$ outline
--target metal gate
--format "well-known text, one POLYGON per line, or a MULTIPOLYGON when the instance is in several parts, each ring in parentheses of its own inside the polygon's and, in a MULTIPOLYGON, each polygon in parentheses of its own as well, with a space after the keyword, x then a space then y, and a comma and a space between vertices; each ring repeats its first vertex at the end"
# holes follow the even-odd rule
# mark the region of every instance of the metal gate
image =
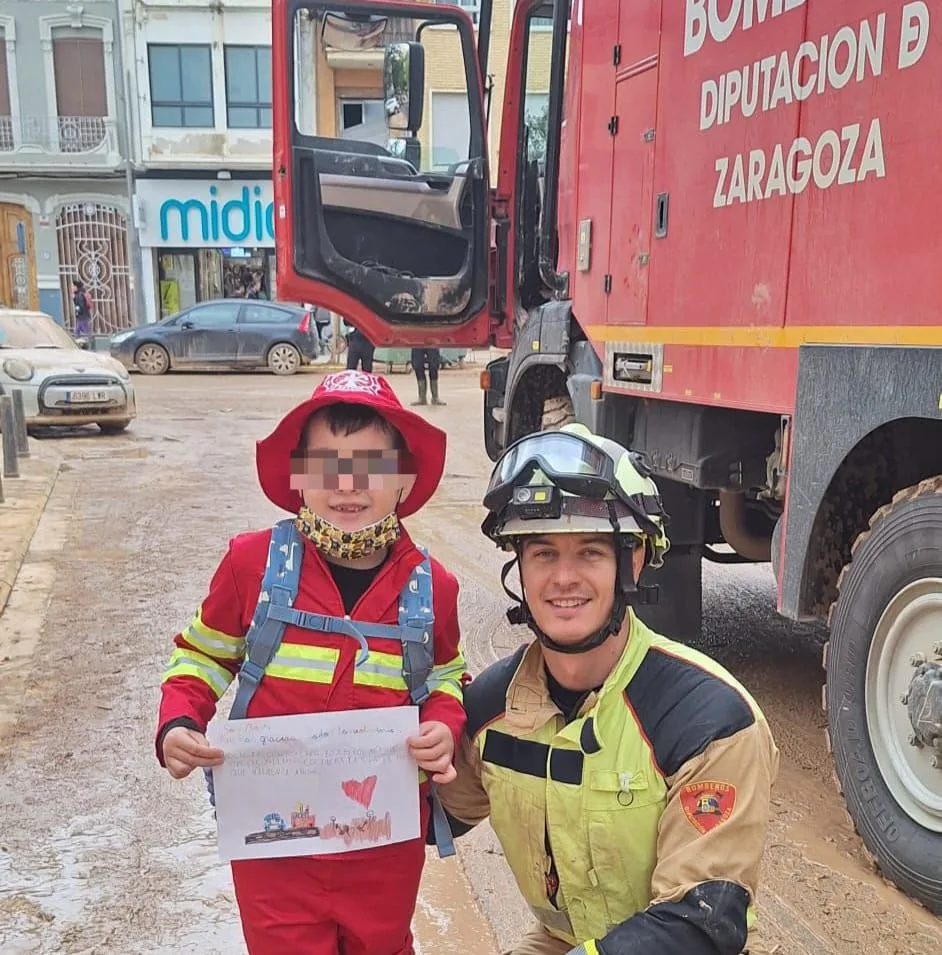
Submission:
POLYGON ((64 305, 63 314, 67 328, 74 330, 74 315, 72 283, 76 278, 83 283, 92 300, 92 334, 107 335, 132 327, 129 279, 130 275, 127 235, 127 221, 117 208, 106 204, 87 202, 67 205, 61 208, 56 218, 60 281, 64 305))

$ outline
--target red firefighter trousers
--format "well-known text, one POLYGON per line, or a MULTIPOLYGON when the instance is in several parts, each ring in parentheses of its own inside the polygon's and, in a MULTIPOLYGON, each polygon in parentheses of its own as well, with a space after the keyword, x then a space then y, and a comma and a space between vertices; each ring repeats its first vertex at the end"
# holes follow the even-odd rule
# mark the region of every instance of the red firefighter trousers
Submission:
POLYGON ((413 955, 411 924, 426 852, 423 838, 412 841, 331 856, 233 861, 231 865, 236 896, 249 955, 413 955))

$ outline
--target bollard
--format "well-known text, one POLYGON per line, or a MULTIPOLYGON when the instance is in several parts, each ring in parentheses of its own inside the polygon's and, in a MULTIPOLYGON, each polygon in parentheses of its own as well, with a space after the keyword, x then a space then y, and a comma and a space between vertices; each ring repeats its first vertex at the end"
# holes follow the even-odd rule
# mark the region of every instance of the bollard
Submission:
POLYGON ((0 400, 0 428, 2 428, 3 477, 19 477, 14 416, 12 399, 5 394, 0 400))
POLYGON ((25 458, 30 456, 29 442, 25 414, 24 400, 22 389, 13 389, 12 393, 17 453, 19 457, 25 458))

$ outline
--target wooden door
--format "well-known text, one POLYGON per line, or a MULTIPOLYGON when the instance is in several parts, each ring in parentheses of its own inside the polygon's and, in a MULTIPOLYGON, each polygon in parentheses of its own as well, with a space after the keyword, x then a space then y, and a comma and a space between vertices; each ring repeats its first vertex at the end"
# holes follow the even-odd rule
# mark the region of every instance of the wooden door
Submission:
POLYGON ((38 310, 38 291, 36 274, 32 216, 23 206, 0 203, 0 307, 38 310))

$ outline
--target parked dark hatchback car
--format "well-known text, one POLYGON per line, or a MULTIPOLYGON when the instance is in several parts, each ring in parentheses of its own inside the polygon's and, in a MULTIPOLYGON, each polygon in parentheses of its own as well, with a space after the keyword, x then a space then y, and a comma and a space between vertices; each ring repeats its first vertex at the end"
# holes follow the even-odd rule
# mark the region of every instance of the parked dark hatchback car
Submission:
POLYGON ((110 339, 111 354, 129 369, 135 367, 143 374, 160 375, 171 369, 224 367, 241 368, 267 367, 277 375, 293 375, 302 365, 311 363, 319 353, 320 342, 313 310, 264 300, 221 299, 201 303, 159 321, 116 334, 110 339))

